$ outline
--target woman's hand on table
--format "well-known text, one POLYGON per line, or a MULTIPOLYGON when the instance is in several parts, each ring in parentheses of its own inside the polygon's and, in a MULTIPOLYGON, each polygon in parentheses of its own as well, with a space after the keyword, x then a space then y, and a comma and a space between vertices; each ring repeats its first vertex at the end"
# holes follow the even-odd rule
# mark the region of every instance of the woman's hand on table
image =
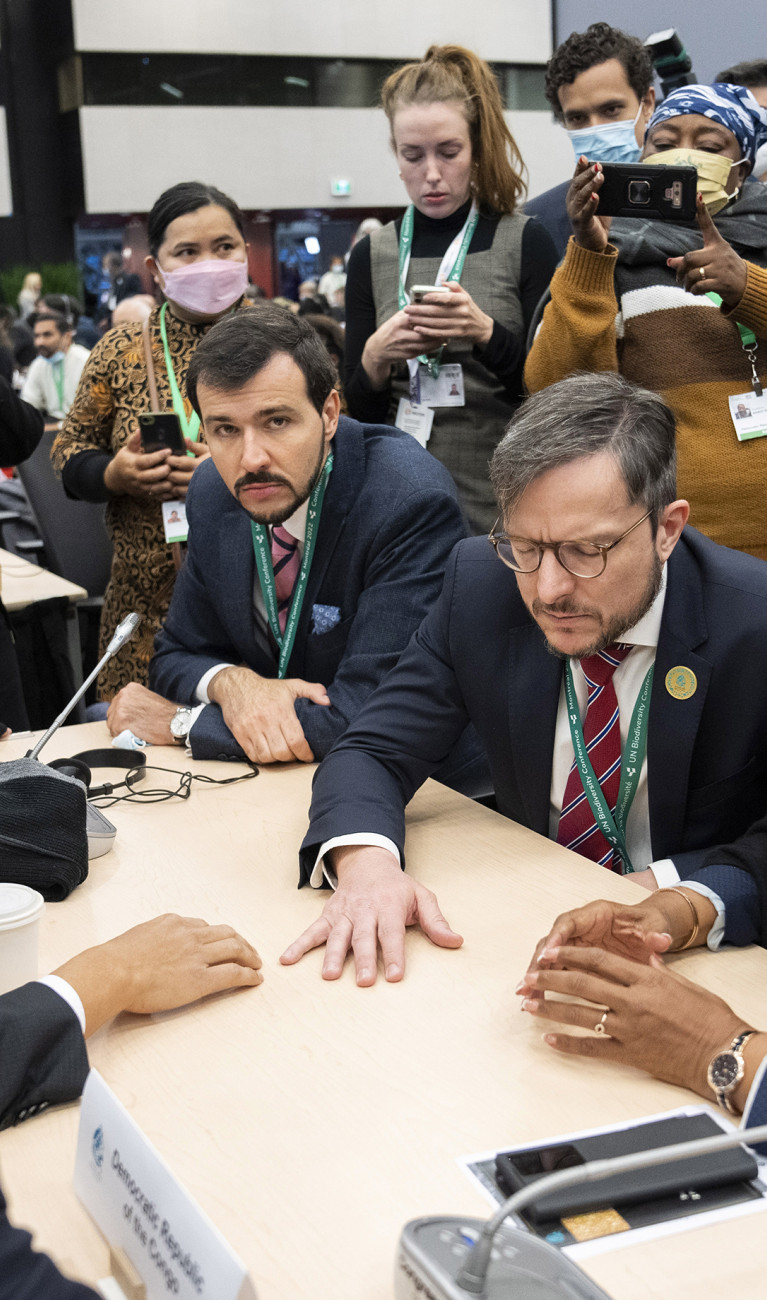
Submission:
POLYGON ((421 339, 421 351, 435 351, 436 347, 453 339, 466 339, 481 347, 487 346, 493 333, 493 319, 481 310, 470 294, 457 283, 450 283, 447 287, 449 293, 426 294, 421 303, 414 303, 403 309, 412 329, 421 339))
POLYGON ((689 1088, 708 1098, 707 1071, 710 1061, 747 1026, 722 999, 666 967, 656 955, 646 965, 598 948, 566 946, 552 950, 551 968, 535 971, 527 977, 537 996, 524 998, 521 1009, 542 1020, 594 1031, 598 1036, 589 1037, 558 1032, 545 1033, 544 1041, 562 1053, 595 1058, 643 1069, 660 1079, 689 1088), (580 998, 591 1005, 560 1001, 557 994, 580 998))

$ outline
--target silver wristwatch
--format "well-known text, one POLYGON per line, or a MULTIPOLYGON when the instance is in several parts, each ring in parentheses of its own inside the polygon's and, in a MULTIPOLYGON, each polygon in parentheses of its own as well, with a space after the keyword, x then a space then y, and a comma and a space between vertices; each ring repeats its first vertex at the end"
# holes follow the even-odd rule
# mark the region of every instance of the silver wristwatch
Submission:
POLYGON ((193 716, 193 709, 187 706, 183 706, 178 708, 170 722, 170 729, 174 742, 179 745, 185 745, 192 726, 193 716))
POLYGON ((745 1042, 757 1031, 744 1031, 735 1038, 729 1048, 715 1056, 708 1067, 707 1080, 716 1097, 718 1104, 733 1114, 737 1113, 730 1100, 732 1094, 744 1076, 745 1064, 741 1049, 745 1042))

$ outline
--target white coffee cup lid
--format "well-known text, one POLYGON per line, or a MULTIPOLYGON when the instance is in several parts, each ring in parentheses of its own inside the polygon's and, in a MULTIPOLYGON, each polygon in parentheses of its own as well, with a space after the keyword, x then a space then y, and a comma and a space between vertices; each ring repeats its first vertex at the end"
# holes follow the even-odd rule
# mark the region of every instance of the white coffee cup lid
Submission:
POLYGON ((0 931, 20 927, 38 919, 44 907, 44 899, 40 893, 24 885, 6 882, 0 882, 0 931))

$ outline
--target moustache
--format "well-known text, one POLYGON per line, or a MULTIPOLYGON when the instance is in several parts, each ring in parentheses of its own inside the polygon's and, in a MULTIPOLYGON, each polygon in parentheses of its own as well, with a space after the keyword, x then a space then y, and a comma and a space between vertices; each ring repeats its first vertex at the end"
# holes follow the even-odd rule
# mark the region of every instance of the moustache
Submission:
POLYGON ((244 487, 259 485, 275 485, 290 486, 286 479, 263 472, 256 473, 248 473, 240 477, 234 484, 235 493, 239 493, 244 487))
POLYGON ((545 604, 537 599, 533 602, 532 609, 533 617, 547 614, 556 615, 571 615, 599 617, 598 613, 590 608, 580 607, 574 602, 566 597, 550 604, 545 604))

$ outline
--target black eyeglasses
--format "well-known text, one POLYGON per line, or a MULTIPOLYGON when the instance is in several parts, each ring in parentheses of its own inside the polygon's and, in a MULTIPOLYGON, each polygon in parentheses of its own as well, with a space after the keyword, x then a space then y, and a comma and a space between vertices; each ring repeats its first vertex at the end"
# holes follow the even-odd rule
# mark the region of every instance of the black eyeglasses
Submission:
POLYGON ((606 546, 586 541, 567 541, 552 543, 535 542, 528 539, 512 537, 498 530, 500 516, 487 538, 504 564, 515 572, 532 573, 538 570, 541 565, 544 551, 551 550, 562 567, 574 577, 593 578, 600 576, 606 568, 608 553, 654 513, 650 509, 614 541, 606 546))

